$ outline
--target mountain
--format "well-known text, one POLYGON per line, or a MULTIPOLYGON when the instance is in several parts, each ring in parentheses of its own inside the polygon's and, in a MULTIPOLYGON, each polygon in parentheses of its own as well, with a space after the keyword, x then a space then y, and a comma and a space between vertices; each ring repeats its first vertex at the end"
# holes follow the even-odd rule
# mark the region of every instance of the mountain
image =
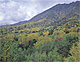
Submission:
POLYGON ((27 23, 29 21, 24 20, 26 21, 21 21, 17 23, 13 24, 12 23, 12 27, 14 25, 19 25, 27 23))
MULTIPOLYGON (((65 4, 58 4, 47 10, 35 16, 28 21, 28 22, 34 21, 38 21, 45 18, 47 20, 51 20, 57 22, 58 22, 62 20, 63 21, 67 20, 72 17, 76 17, 79 18, 80 14, 80 6, 79 8, 80 4, 80 1, 75 1, 77 2, 73 2, 68 4, 63 3, 65 4)), ((13 25, 20 25, 26 23, 27 21, 22 21, 24 22, 20 22, 16 24, 13 25)))
POLYGON ((10 61, 14 62, 18 61, 18 62, 22 61, 29 62, 57 62, 55 61, 62 62, 80 62, 80 52, 79 54, 80 50, 80 41, 79 43, 80 39, 79 40, 80 31, 79 33, 80 27, 80 23, 79 25, 80 19, 80 9, 79 7, 80 1, 76 1, 78 2, 73 2, 69 4, 59 4, 45 11, 40 14, 37 15, 27 22, 26 21, 20 22, 16 24, 12 25, 1 26, 0 29, 0 47, 1 45, 0 54, 0 62, 8 62, 10 61))
POLYGON ((35 16, 31 19, 27 21, 23 21, 12 25, 0 26, 5 28, 2 28, 0 29, 9 32, 6 30, 11 30, 11 32, 17 33, 19 33, 17 32, 21 30, 22 34, 24 32, 29 33, 34 32, 38 32, 43 31, 44 32, 50 29, 54 29, 58 27, 58 26, 62 26, 66 24, 67 24, 66 26, 69 27, 73 27, 72 26, 74 23, 74 26, 76 22, 78 24, 79 23, 80 15, 80 6, 79 8, 80 4, 80 1, 75 1, 77 2, 73 2, 69 4, 58 4, 47 10, 35 16), (67 26, 68 25, 68 23, 72 24, 71 26, 67 26), (8 29, 6 27, 10 27, 8 29), (26 31, 24 30, 29 29, 26 31), (37 30, 38 29, 40 30, 37 30))
POLYGON ((74 16, 79 16, 80 15, 80 7, 79 6, 80 6, 80 1, 77 1, 77 2, 73 2, 69 4, 57 4, 56 6, 53 6, 53 7, 39 14, 34 17, 31 20, 28 21, 37 21, 41 19, 46 18, 46 19, 50 19, 55 21, 58 21, 64 18, 67 18, 67 19, 74 16), (69 16, 67 16, 68 14, 69 16), (67 17, 66 17, 67 16, 67 17))

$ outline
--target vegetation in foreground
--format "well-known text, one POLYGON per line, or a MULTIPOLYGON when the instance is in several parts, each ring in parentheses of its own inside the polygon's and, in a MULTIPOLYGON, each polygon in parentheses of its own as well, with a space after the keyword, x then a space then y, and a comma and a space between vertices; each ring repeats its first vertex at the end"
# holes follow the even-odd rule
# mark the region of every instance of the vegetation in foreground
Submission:
MULTIPOLYGON (((72 8, 75 6, 78 7, 78 1, 76 6, 74 3, 70 5, 74 5, 74 6, 70 6, 69 10, 71 7, 72 9, 73 10, 69 11, 69 14, 64 17, 61 16, 60 18, 56 18, 59 16, 56 16, 62 14, 62 12, 53 12, 56 14, 53 18, 51 13, 50 12, 51 16, 47 15, 52 18, 49 18, 45 17, 41 19, 42 18, 38 18, 41 20, 35 21, 37 22, 33 21, 29 22, 25 24, 20 25, 6 26, 0 27, 0 61, 3 62, 80 62, 80 40, 79 36, 80 34, 79 29, 80 31, 80 26, 79 21, 80 23, 79 12, 76 8, 76 10, 72 8), (59 20, 61 17, 63 18, 60 20, 59 20)), ((64 14, 66 12, 63 12, 63 16, 64 14)))
MULTIPOLYGON (((78 20, 74 20, 70 21, 61 26, 57 26, 57 28, 52 27, 54 26, 45 27, 47 28, 43 27, 37 27, 37 24, 36 27, 32 28, 34 27, 30 28, 23 28, 28 24, 23 25, 15 26, 17 27, 13 26, 11 26, 5 27, 7 26, 0 28, 1 29, 0 33, 1 31, 0 36, 0 41, 1 49, 0 54, 1 58, 0 56, 0 61, 5 62, 24 62, 22 61, 27 62, 46 62, 61 61, 73 62, 77 62, 80 61, 80 55, 79 50, 80 52, 80 48, 79 43, 80 45, 79 38, 79 29, 80 27, 78 22, 80 21, 78 20)), ((26 27, 33 25, 31 26, 36 26, 32 24, 34 23, 28 23, 29 25, 26 27)))

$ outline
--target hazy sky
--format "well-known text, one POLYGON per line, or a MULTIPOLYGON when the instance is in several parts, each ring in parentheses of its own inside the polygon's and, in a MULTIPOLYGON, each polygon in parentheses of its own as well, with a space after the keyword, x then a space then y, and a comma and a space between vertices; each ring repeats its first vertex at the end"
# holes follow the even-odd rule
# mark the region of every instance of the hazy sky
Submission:
POLYGON ((80 0, 0 0, 0 25, 7 24, 11 24, 21 21, 28 20, 37 14, 42 12, 43 11, 44 11, 49 8, 59 3, 62 3, 60 4, 64 3, 68 3, 78 1, 80 1, 80 0))

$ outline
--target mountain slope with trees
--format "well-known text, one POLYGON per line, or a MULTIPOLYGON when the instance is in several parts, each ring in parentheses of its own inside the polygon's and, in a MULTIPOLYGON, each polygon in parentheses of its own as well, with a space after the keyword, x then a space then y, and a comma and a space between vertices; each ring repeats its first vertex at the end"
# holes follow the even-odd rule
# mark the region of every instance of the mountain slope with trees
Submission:
POLYGON ((10 26, 12 25, 4 26, 0 27, 0 61, 3 62, 58 62, 56 61, 63 62, 79 62, 80 60, 80 56, 79 58, 80 54, 79 52, 80 50, 80 38, 79 40, 80 31, 79 33, 80 27, 80 23, 79 25, 80 19, 80 10, 79 5, 80 1, 76 1, 78 2, 74 2, 69 4, 59 4, 40 14, 34 17, 28 22, 24 24, 18 25, 14 25, 10 26))

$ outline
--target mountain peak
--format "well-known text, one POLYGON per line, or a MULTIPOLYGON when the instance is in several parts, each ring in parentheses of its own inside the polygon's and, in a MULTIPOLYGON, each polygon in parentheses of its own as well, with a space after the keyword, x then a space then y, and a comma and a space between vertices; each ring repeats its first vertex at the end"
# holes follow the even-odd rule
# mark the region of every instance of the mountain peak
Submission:
MULTIPOLYGON (((75 1, 77 2, 74 2, 67 4, 66 3, 62 4, 58 4, 47 10, 35 16, 31 19, 28 21, 37 21, 44 18, 52 20, 56 20, 57 21, 61 19, 61 17, 62 19, 64 15, 65 16, 69 14, 73 14, 75 15, 75 13, 79 13, 79 7, 80 1, 75 1), (77 9, 72 9, 75 7, 77 9)), ((74 15, 72 15, 72 16, 73 16, 74 15)))

